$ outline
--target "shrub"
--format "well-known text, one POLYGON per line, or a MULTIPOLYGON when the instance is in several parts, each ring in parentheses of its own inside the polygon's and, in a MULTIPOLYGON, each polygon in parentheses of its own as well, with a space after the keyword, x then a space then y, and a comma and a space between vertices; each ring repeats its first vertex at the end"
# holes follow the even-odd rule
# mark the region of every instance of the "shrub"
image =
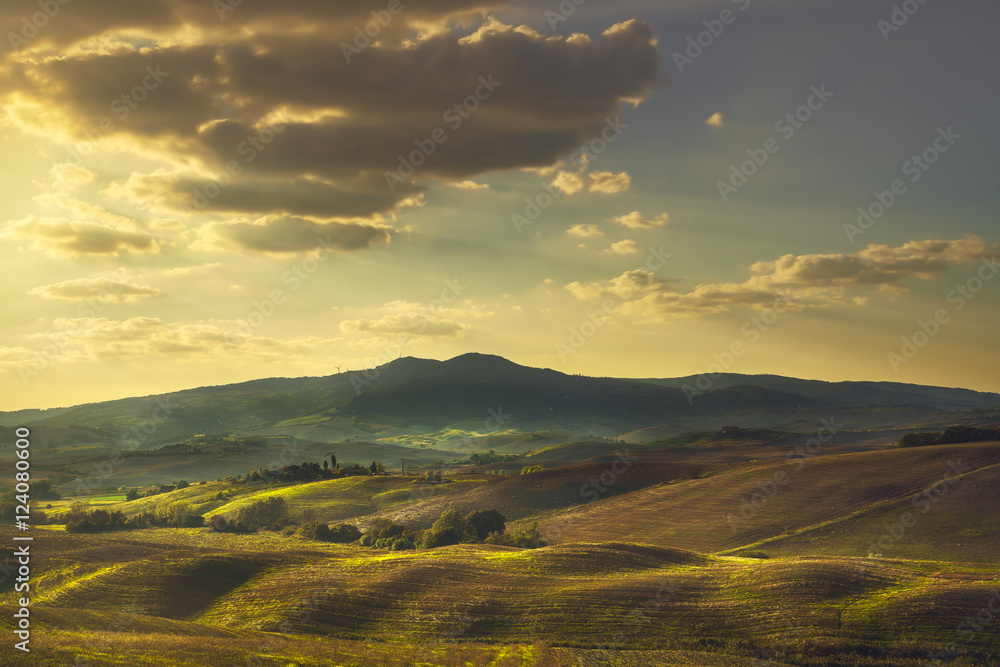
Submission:
POLYGON ((468 542, 475 542, 477 535, 476 530, 466 517, 462 516, 458 511, 452 510, 442 515, 431 527, 420 535, 419 546, 423 549, 428 549, 468 542))
POLYGON ((328 537, 329 541, 337 543, 351 543, 357 541, 362 535, 356 526, 349 524, 340 524, 329 530, 328 537))
POLYGON ((252 528, 258 528, 275 524, 278 520, 287 516, 287 502, 282 498, 276 496, 253 502, 253 503, 240 509, 236 517, 237 523, 242 523, 252 528))
POLYGON ((497 510, 493 508, 485 510, 476 510, 465 517, 475 530, 479 540, 484 540, 486 537, 495 532, 501 533, 505 532, 505 527, 506 518, 497 510))

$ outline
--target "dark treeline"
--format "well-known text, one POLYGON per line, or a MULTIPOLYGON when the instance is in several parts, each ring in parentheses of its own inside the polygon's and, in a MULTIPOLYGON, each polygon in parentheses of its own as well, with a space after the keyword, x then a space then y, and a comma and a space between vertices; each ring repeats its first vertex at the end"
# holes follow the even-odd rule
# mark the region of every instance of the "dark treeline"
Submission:
POLYGON ((904 434, 895 445, 902 448, 947 444, 1000 440, 1000 427, 983 429, 972 427, 957 426, 949 428, 942 432, 924 432, 904 434))

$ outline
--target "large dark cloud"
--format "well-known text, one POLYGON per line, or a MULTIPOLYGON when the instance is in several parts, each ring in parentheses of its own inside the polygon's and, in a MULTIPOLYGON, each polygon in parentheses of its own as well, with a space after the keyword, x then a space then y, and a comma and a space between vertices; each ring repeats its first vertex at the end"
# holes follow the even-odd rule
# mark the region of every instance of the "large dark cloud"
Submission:
MULTIPOLYGON (((607 122, 620 114, 622 102, 645 99, 657 82, 658 54, 652 28, 635 20, 613 26, 599 36, 546 37, 527 28, 508 27, 489 17, 460 35, 453 22, 505 4, 500 2, 408 2, 373 45, 345 58, 342 41, 353 39, 352 27, 370 18, 371 2, 324 2, 242 3, 220 21, 209 1, 154 0, 145 14, 123 9, 127 4, 105 0, 87 5, 87 16, 68 3, 27 48, 8 55, 0 75, 0 99, 13 103, 12 118, 35 131, 165 159, 181 172, 162 183, 174 193, 158 192, 157 201, 196 202, 196 191, 212 181, 224 185, 197 209, 254 216, 281 214, 331 220, 390 214, 422 191, 420 180, 463 180, 488 172, 552 165, 606 130, 607 122), (65 45, 90 39, 90 47, 62 52, 44 49, 45 38, 65 45), (419 142, 434 149, 411 161, 419 142)), ((18 2, 0 11, 0 22, 7 23, 30 6, 18 2)))

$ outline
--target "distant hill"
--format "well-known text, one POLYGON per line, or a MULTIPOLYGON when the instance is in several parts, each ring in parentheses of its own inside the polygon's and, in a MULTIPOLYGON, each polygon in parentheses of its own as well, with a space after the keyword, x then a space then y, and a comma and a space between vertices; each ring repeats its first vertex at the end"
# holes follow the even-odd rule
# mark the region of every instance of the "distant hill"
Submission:
MULTIPOLYGON (((983 408, 994 408, 1000 405, 1000 394, 979 392, 967 389, 927 386, 890 382, 877 382, 855 381, 831 382, 793 378, 774 375, 751 375, 724 373, 717 376, 712 382, 711 389, 724 389, 746 386, 754 386, 791 394, 835 401, 851 406, 855 405, 870 406, 924 406, 937 409, 960 410, 983 408)), ((662 379, 646 379, 641 381, 660 386, 680 388, 685 386, 696 387, 699 376, 687 376, 678 378, 662 379)))
POLYGON ((24 410, 0 414, 0 422, 6 425, 69 426, 99 429, 115 442, 134 434, 144 447, 209 432, 237 432, 295 436, 323 443, 358 437, 401 443, 412 433, 424 434, 432 447, 442 429, 471 438, 508 429, 527 432, 574 429, 582 425, 598 425, 610 435, 666 424, 668 434, 703 428, 716 429, 729 422, 741 426, 769 427, 795 420, 815 422, 822 413, 860 407, 920 406, 928 412, 1000 407, 1000 396, 967 390, 888 383, 856 382, 831 383, 773 376, 720 375, 709 390, 691 399, 684 386, 696 386, 696 378, 634 380, 567 375, 553 370, 525 367, 494 355, 468 354, 445 361, 401 358, 374 369, 346 372, 324 377, 275 378, 48 410, 24 410))

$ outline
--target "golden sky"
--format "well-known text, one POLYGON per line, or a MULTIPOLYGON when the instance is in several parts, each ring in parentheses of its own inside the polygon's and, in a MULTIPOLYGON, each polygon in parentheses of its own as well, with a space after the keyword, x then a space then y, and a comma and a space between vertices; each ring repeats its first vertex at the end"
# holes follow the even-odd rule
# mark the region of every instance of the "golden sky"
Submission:
POLYGON ((969 0, 925 5, 904 21, 880 2, 767 0, 586 3, 428 0, 263 3, 193 0, 17 2, 0 5, 0 255, 5 316, 0 323, 0 410, 59 406, 274 376, 322 375, 378 365, 400 356, 446 358, 474 350, 566 372, 625 377, 671 377, 722 370, 836 380, 886 380, 1000 391, 995 353, 998 304, 995 84, 997 5, 969 0))

